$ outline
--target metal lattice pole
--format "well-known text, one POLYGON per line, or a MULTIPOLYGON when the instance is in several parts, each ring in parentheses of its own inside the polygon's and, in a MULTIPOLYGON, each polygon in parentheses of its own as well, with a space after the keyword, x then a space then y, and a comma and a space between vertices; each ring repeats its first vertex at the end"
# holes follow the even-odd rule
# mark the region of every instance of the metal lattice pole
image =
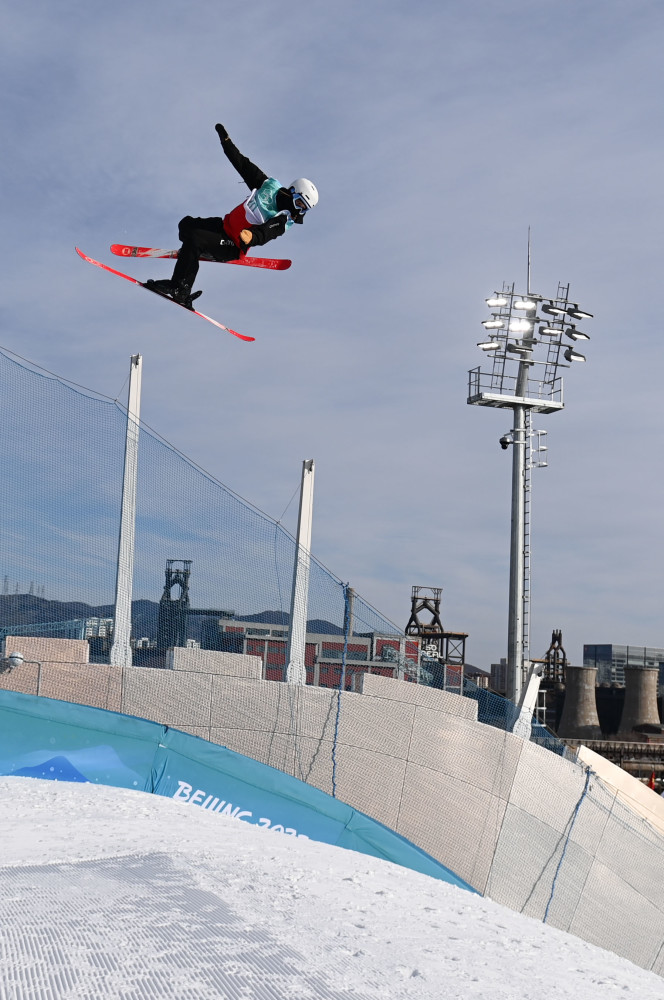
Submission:
POLYGON ((526 410, 526 435, 524 477, 524 536, 523 540, 524 552, 523 612, 522 629, 522 643, 524 663, 530 658, 530 622, 531 606, 530 602, 531 588, 531 499, 533 456, 532 410, 526 410))

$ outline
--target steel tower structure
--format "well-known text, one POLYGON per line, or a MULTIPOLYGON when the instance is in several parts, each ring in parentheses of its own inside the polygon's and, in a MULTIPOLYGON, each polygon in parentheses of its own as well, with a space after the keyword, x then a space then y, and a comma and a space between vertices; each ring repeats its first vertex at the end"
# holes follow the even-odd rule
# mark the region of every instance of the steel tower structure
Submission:
POLYGON ((479 367, 469 370, 467 404, 509 409, 513 411, 513 427, 500 440, 501 448, 512 448, 512 475, 507 675, 507 696, 519 705, 526 676, 526 662, 529 651, 530 601, 530 538, 531 532, 530 471, 534 466, 547 464, 536 457, 543 451, 541 432, 532 432, 532 412, 551 413, 563 409, 563 381, 559 370, 586 358, 576 350, 576 341, 589 339, 588 335, 577 328, 577 321, 592 318, 592 314, 583 311, 569 298, 569 285, 559 284, 555 298, 532 293, 530 285, 530 245, 526 294, 517 292, 514 284, 505 284, 486 301, 492 315, 483 324, 488 337, 477 346, 491 356, 491 369, 485 372, 479 367), (564 338, 573 341, 568 347, 564 338))

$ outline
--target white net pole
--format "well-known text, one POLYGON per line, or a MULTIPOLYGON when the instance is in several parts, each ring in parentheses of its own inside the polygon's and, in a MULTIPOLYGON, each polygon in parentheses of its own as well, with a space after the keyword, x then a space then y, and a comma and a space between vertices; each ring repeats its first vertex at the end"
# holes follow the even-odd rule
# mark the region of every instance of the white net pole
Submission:
POLYGON ((110 654, 110 664, 116 666, 132 666, 131 635, 131 614, 135 537, 136 499, 137 483, 142 358, 139 354, 131 357, 128 399, 126 439, 120 528, 118 552, 113 639, 110 654))

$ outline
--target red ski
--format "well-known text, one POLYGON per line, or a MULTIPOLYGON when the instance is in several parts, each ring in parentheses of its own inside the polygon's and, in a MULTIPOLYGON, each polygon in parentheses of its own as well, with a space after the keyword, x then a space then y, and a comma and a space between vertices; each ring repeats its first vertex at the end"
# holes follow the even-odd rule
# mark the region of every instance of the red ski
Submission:
MULTIPOLYGON (((76 251, 81 258, 90 263, 108 272, 121 277, 148 291, 152 291, 149 287, 135 278, 121 272, 93 259, 85 254, 76 246, 76 251)), ((251 342, 255 340, 254 337, 243 335, 195 309, 186 311, 191 312, 206 320, 218 328, 227 332, 244 341, 251 342)), ((172 302, 182 308, 186 308, 167 296, 161 295, 160 297, 172 302)), ((161 294, 155 291, 154 294, 161 294)))
MULTIPOLYGON (((112 254, 124 257, 154 258, 161 259, 175 259, 179 256, 177 250, 162 249, 147 247, 142 247, 127 245, 115 244, 110 247, 112 254)), ((276 259, 245 256, 236 260, 224 262, 245 266, 276 270, 284 270, 290 268, 292 261, 288 259, 276 259)), ((200 257, 200 261, 214 261, 211 256, 204 254, 200 257)))

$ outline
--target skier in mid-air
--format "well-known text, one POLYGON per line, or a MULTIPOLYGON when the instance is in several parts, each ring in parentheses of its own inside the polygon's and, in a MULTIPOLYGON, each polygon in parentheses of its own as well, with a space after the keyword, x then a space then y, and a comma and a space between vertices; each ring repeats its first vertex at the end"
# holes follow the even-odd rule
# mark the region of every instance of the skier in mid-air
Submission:
POLYGON ((250 189, 250 196, 223 217, 197 218, 187 216, 179 222, 179 237, 182 243, 171 279, 146 281, 146 286, 188 308, 193 308, 192 302, 203 293, 191 291, 199 269, 199 259, 202 253, 219 262, 237 260, 254 247, 259 247, 280 236, 293 224, 302 224, 306 212, 318 203, 318 193, 314 184, 305 178, 296 179, 288 188, 282 186, 278 180, 267 175, 236 148, 223 125, 217 124, 215 128, 226 156, 250 189))

